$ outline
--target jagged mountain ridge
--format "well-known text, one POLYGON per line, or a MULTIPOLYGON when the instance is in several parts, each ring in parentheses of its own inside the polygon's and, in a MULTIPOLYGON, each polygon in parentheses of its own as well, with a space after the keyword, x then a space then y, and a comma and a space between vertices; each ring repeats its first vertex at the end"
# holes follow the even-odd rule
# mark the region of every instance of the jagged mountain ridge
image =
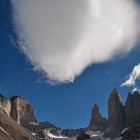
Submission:
MULTIPOLYGON (((128 140, 128 138, 130 134, 131 133, 135 134, 135 129, 139 131, 140 131, 139 126, 140 126, 140 94, 139 92, 129 93, 127 99, 125 103, 125 105, 123 105, 117 89, 113 89, 113 90, 110 95, 108 102, 108 119, 107 119, 101 115, 98 105, 94 105, 93 110, 92 108, 91 119, 89 124, 86 128, 74 129, 62 129, 48 122, 43 122, 41 123, 37 121, 33 107, 29 104, 28 100, 18 96, 11 97, 11 99, 8 99, 2 96, 0 96, 0 102, 1 112, 5 112, 9 118, 7 119, 15 120, 16 125, 20 127, 24 127, 28 129, 27 133, 36 139, 40 139, 41 138, 45 140, 50 138, 46 132, 48 129, 50 133, 55 136, 60 136, 60 134, 67 137, 73 137, 81 134, 82 133, 86 133, 87 131, 91 131, 93 132, 98 131, 103 132, 103 137, 108 137, 112 139, 118 137, 122 136, 122 140, 128 140), (122 130, 126 128, 129 128, 125 131, 124 135, 121 134, 122 130)), ((30 137, 25 139, 29 140, 32 138, 30 137)), ((140 136, 139 132, 136 137, 140 136)), ((3 140, 7 140, 6 138, 4 139, 3 137, 3 140)), ((129 140, 134 140, 133 138, 129 140)), ((0 122, 0 126, 1 128, 1 124, 0 122)), ((1 120, 1 115, 0 118, 1 120)))

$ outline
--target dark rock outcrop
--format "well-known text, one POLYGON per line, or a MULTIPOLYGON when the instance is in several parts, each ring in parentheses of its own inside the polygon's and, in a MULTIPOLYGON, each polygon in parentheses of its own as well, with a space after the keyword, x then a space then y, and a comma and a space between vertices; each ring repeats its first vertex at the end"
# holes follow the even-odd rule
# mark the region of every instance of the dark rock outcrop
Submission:
POLYGON ((92 114, 88 129, 94 131, 99 131, 97 130, 103 131, 107 128, 108 122, 106 118, 102 117, 102 116, 99 110, 99 107, 95 104, 92 110, 92 114))
POLYGON ((140 138, 140 124, 138 124, 136 125, 132 127, 131 127, 122 134, 122 139, 120 140, 139 140, 140 138))
POLYGON ((126 118, 127 126, 133 126, 137 124, 138 123, 140 123, 140 93, 137 91, 136 91, 132 94, 133 93, 129 93, 126 101, 125 106, 126 118))
POLYGON ((86 140, 90 138, 90 136, 88 134, 82 133, 77 136, 77 140, 86 140))
POLYGON ((36 119, 34 110, 30 104, 29 105, 28 100, 25 99, 18 96, 15 96, 10 99, 11 101, 11 112, 10 114, 13 119, 19 124, 22 124, 23 126, 29 123, 37 123, 37 119, 36 119))
POLYGON ((87 129, 85 128, 81 128, 79 129, 63 129, 61 133, 63 135, 69 137, 71 137, 79 135, 82 133, 85 133, 87 129))
POLYGON ((109 125, 107 130, 106 131, 105 136, 114 137, 116 137, 120 135, 120 133, 125 126, 125 120, 126 122, 125 115, 125 110, 120 97, 118 93, 117 89, 113 89, 113 90, 109 98, 108 103, 108 125, 109 125))

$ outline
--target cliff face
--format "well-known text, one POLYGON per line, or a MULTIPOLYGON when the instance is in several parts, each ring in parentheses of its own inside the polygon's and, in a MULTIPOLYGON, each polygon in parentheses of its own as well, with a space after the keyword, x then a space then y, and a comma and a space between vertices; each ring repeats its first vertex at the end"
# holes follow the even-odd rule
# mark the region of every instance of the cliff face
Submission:
POLYGON ((36 119, 34 110, 30 104, 29 105, 28 100, 25 99, 18 96, 14 96, 16 97, 13 97, 9 100, 11 100, 11 112, 10 114, 13 119, 19 124, 20 124, 24 125, 30 123, 28 122, 33 122, 37 123, 37 119, 36 119))
POLYGON ((114 88, 109 98, 108 103, 108 117, 109 125, 110 127, 114 127, 120 129, 124 127, 125 125, 125 110, 120 97, 118 91, 115 89, 114 88))
POLYGON ((76 133, 74 132, 79 132, 75 134, 77 134, 81 132, 85 132, 88 130, 96 131, 101 130, 99 131, 104 131, 104 137, 108 137, 113 138, 119 137, 122 135, 122 140, 128 140, 130 136, 132 139, 130 140, 134 140, 137 136, 137 138, 140 138, 140 133, 138 133, 136 132, 140 130, 140 94, 139 92, 129 93, 127 99, 125 103, 125 107, 122 103, 121 98, 117 90, 118 89, 113 89, 113 90, 110 95, 108 101, 108 120, 103 117, 102 116, 99 110, 99 108, 96 104, 93 108, 92 111, 91 119, 89 125, 86 129, 78 130, 68 130, 66 131, 72 134, 76 133), (131 129, 126 130, 124 134, 123 135, 121 134, 122 130, 126 128, 127 127, 131 129))
POLYGON ((126 120, 125 113, 125 109, 121 101, 121 99, 119 95, 117 90, 115 89, 114 88, 109 98, 108 103, 108 130, 107 128, 106 133, 105 135, 113 137, 115 136, 115 137, 120 135, 120 133, 122 130, 123 129, 124 129, 126 122, 125 124, 126 120))
POLYGON ((132 93, 134 94, 130 93, 129 92, 125 105, 126 119, 126 121, 128 126, 132 126, 137 124, 140 123, 140 96, 139 92, 135 91, 137 92, 132 93))
POLYGON ((89 129, 94 131, 98 131, 99 130, 104 131, 107 127, 108 122, 106 118, 102 117, 102 116, 99 110, 99 107, 95 104, 92 110, 92 114, 89 126, 89 129))
POLYGON ((30 131, 29 131, 25 128, 24 128, 20 125, 19 125, 12 119, 2 110, 0 110, 0 140, 35 140, 37 139, 33 137, 30 131))
POLYGON ((10 100, 2 96, 0 96, 0 107, 10 116, 11 109, 11 105, 10 100))

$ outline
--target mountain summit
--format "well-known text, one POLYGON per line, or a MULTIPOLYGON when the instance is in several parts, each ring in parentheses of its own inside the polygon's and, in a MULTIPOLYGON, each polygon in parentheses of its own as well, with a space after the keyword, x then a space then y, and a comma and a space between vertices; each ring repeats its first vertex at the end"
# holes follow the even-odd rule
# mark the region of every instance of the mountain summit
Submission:
POLYGON ((94 131, 98 131, 101 130, 102 131, 106 129, 107 125, 108 122, 106 118, 102 117, 101 113, 100 113, 98 105, 95 104, 92 110, 91 121, 90 119, 89 129, 94 131))

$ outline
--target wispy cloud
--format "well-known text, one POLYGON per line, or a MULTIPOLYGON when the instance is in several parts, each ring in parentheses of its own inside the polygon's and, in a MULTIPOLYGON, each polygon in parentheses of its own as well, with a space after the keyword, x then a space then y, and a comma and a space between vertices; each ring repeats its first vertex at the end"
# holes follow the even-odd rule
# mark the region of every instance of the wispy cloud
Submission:
POLYGON ((137 80, 140 76, 140 63, 134 67, 133 71, 129 74, 128 79, 120 86, 126 86, 130 87, 131 86, 135 86, 136 79, 137 80))
POLYGON ((85 68, 92 64, 107 61, 113 58, 116 54, 125 53, 129 52, 133 47, 138 35, 137 21, 138 17, 138 10, 133 0, 11 0, 13 7, 13 17, 19 40, 24 40, 24 44, 20 43, 19 48, 21 48, 25 54, 29 59, 34 66, 36 70, 43 71, 46 77, 47 77, 51 80, 59 82, 70 82, 74 81, 75 77, 81 74, 85 68))

